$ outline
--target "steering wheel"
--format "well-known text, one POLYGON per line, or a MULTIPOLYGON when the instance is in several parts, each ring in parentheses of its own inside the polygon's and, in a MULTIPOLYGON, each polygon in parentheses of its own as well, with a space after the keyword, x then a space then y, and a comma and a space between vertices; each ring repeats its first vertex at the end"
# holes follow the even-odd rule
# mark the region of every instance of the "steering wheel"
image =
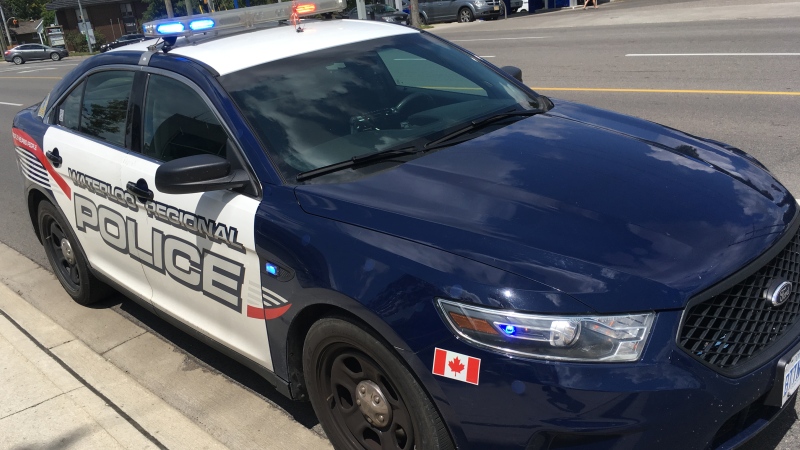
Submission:
POLYGON ((402 114, 403 110, 409 108, 409 105, 416 103, 423 104, 420 102, 429 103, 433 102, 433 98, 429 94, 425 93, 416 92, 406 96, 397 104, 394 108, 396 114, 402 114))

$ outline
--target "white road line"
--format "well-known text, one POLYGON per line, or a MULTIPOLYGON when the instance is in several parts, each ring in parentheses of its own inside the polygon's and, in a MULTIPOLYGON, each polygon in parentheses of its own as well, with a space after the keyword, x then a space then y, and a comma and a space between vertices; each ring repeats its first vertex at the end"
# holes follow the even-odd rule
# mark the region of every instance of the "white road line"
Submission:
POLYGON ((17 106, 23 106, 23 104, 12 103, 4 102, 0 102, 0 105, 17 106))
MULTIPOLYGON (((0 70, 0 72, 14 72, 21 73, 23 72, 18 72, 22 69, 24 69, 27 67, 18 66, 14 66, 14 67, 6 69, 0 70)), ((56 66, 52 66, 53 69, 55 69, 66 66, 75 66, 79 65, 77 63, 73 64, 60 63, 56 66)), ((50 66, 38 66, 41 67, 52 67, 50 66)))
POLYGON ((687 56, 800 56, 800 53, 687 53, 683 54, 627 54, 624 56, 633 57, 664 57, 687 56))
POLYGON ((53 70, 57 69, 52 67, 49 67, 45 68, 41 68, 24 71, 22 71, 16 72, 21 74, 24 73, 28 73, 45 70, 53 70))
POLYGON ((495 56, 491 55, 493 56, 479 56, 482 58, 495 58, 495 56))
POLYGON ((532 37, 528 37, 520 37, 498 38, 493 38, 471 39, 460 39, 462 40, 454 39, 449 40, 452 42, 464 42, 485 41, 508 40, 531 39, 545 39, 549 36, 536 36, 532 37))

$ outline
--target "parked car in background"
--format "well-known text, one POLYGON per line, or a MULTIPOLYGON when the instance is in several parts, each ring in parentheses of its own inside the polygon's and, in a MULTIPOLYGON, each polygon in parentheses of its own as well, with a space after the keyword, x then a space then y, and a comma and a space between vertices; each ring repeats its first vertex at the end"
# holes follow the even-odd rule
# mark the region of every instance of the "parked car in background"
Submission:
POLYGON ((51 59, 57 61, 70 55, 66 49, 50 47, 38 44, 24 44, 13 48, 4 52, 4 60, 18 65, 23 64, 28 61, 51 59))
POLYGON ((100 53, 105 52, 111 49, 117 48, 123 46, 142 41, 148 39, 142 34, 127 34, 129 35, 124 35, 117 39, 109 43, 100 46, 100 53))
MULTIPOLYGON (((418 0, 420 19, 421 24, 427 24, 437 22, 450 22, 454 21, 463 22, 470 22, 478 19, 493 20, 504 15, 503 10, 505 7, 503 0, 447 0, 443 1, 431 0, 418 0)), ((408 0, 402 0, 403 12, 410 13, 410 8, 408 0)), ((521 6, 521 0, 512 0, 512 8, 521 6), (515 6, 517 1, 519 5, 515 6)))
POLYGON ((523 0, 510 0, 509 3, 509 9, 508 14, 513 14, 517 12, 522 8, 523 4, 523 0))
MULTIPOLYGON (((387 22, 393 23, 408 24, 409 15, 390 6, 382 4, 371 4, 366 6, 367 18, 373 20, 381 20, 387 22)), ((357 8, 353 8, 348 14, 347 18, 354 19, 358 19, 358 13, 357 8)))

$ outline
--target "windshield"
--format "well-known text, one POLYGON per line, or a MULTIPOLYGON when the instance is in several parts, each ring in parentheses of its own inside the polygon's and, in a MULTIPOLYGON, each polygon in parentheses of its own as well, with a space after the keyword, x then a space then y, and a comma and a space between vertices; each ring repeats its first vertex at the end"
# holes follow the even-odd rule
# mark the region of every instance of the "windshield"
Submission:
POLYGON ((298 174, 367 154, 405 146, 425 144, 446 135, 449 131, 491 114, 517 110, 539 109, 537 98, 522 90, 471 56, 437 39, 421 34, 406 34, 318 51, 260 65, 224 76, 220 80, 265 146, 270 157, 287 181, 293 181, 298 174))

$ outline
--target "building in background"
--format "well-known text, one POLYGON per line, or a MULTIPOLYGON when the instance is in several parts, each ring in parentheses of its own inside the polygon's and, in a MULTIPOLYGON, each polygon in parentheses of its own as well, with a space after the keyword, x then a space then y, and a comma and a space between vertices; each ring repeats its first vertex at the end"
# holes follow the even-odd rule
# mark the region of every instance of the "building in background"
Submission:
POLYGON ((64 32, 77 31, 83 32, 88 29, 90 36, 90 40, 94 41, 94 36, 97 32, 102 35, 106 41, 112 41, 123 35, 142 32, 140 26, 142 16, 147 8, 146 4, 140 0, 81 0, 83 15, 78 6, 78 0, 55 0, 46 5, 46 9, 56 11, 57 24, 62 26, 64 32), (81 22, 81 16, 86 23, 84 26, 81 22))

